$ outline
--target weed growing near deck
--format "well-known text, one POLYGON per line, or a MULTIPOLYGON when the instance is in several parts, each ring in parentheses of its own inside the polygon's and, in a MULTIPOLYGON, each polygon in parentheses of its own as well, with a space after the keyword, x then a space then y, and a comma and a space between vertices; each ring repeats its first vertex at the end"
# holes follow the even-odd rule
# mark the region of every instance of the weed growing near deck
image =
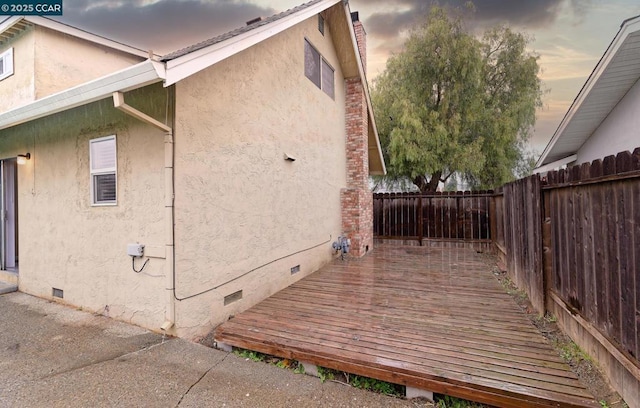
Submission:
MULTIPOLYGON (((405 387, 400 385, 390 383, 372 378, 355 375, 340 371, 318 366, 317 368, 318 376, 321 382, 332 381, 352 386, 352 387, 396 397, 403 397, 405 394, 405 387)), ((292 370, 295 374, 304 374, 305 370, 303 365, 297 361, 277 357, 254 351, 238 348, 234 348, 233 353, 242 358, 256 362, 262 362, 274 365, 280 368, 292 370)))
POLYGON ((267 356, 264 354, 254 351, 244 349, 240 349, 234 348, 233 352, 238 356, 247 359, 251 360, 255 362, 264 362, 267 356))
POLYGON ((485 408, 486 406, 481 404, 457 398, 443 395, 434 395, 435 408, 485 408))
POLYGON ((349 376, 350 383, 353 387, 376 392, 388 395, 399 396, 404 396, 404 390, 401 386, 394 384, 378 380, 371 378, 359 376, 349 376))
POLYGON ((553 343, 555 348, 559 350, 561 356, 567 363, 572 364, 577 364, 584 360, 594 363, 590 356, 586 353, 574 342, 570 340, 559 339, 555 339, 553 343))

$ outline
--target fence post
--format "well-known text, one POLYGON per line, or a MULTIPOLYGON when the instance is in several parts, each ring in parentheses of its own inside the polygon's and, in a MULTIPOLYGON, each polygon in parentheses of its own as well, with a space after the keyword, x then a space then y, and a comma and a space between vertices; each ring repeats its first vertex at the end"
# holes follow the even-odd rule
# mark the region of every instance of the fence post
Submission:
POLYGON ((423 224, 424 220, 422 202, 422 197, 421 194, 418 198, 418 235, 419 245, 423 247, 423 224))
POLYGON ((489 197, 489 210, 488 214, 489 220, 489 237, 492 241, 494 247, 496 246, 497 230, 497 224, 496 195, 491 196, 493 197, 489 197))

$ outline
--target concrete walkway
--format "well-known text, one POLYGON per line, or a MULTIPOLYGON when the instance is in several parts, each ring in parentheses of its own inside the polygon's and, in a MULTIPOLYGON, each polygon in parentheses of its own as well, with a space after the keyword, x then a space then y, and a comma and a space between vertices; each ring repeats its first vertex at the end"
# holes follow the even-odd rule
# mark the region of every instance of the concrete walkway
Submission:
POLYGON ((424 405, 367 392, 332 382, 322 383, 316 378, 298 374, 266 364, 247 361, 237 356, 179 339, 165 339, 160 335, 104 317, 93 315, 17 292, 0 296, 0 407, 270 407, 415 407, 424 405))
POLYGON ((18 288, 18 285, 0 280, 0 295, 8 293, 16 292, 18 288))

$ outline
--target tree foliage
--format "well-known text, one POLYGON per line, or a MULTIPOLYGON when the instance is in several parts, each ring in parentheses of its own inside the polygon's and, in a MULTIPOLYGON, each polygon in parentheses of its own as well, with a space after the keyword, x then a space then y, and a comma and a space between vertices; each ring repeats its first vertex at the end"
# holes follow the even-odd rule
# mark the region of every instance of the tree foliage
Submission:
POLYGON ((439 182, 445 182, 455 173, 476 188, 489 188, 501 185, 514 178, 514 172, 525 159, 523 151, 535 121, 535 111, 541 104, 541 82, 538 77, 537 56, 527 51, 528 37, 503 26, 495 26, 478 38, 466 30, 461 17, 452 17, 442 8, 433 6, 424 24, 414 28, 405 43, 403 51, 389 59, 385 70, 373 83, 372 94, 378 128, 390 178, 409 178, 423 192, 436 190, 439 182))

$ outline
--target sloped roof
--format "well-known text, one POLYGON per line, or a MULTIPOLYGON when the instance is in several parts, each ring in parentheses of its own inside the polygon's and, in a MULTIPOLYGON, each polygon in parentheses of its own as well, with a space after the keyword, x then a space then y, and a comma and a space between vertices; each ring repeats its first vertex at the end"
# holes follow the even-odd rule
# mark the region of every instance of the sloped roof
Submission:
POLYGON ((89 41, 96 44, 110 48, 146 59, 148 56, 148 52, 132 46, 97 35, 75 27, 41 16, 13 16, 0 21, 0 44, 4 43, 28 28, 35 25, 41 26, 56 31, 89 41))
POLYGON ((322 0, 313 0, 303 4, 267 18, 264 18, 259 21, 244 26, 220 35, 181 49, 165 55, 160 59, 163 61, 167 61, 175 59, 190 53, 224 41, 272 23, 322 2, 322 0))
POLYGON ((237 29, 166 55, 161 60, 166 63, 167 71, 166 86, 171 85, 246 49, 276 35, 301 22, 342 2, 342 0, 312 0, 312 1, 252 24, 241 27, 237 29))
POLYGON ((578 94, 536 164, 537 169, 550 164, 562 163, 575 154, 598 128, 616 106, 640 78, 640 15, 626 20, 622 23, 620 29, 578 94))

